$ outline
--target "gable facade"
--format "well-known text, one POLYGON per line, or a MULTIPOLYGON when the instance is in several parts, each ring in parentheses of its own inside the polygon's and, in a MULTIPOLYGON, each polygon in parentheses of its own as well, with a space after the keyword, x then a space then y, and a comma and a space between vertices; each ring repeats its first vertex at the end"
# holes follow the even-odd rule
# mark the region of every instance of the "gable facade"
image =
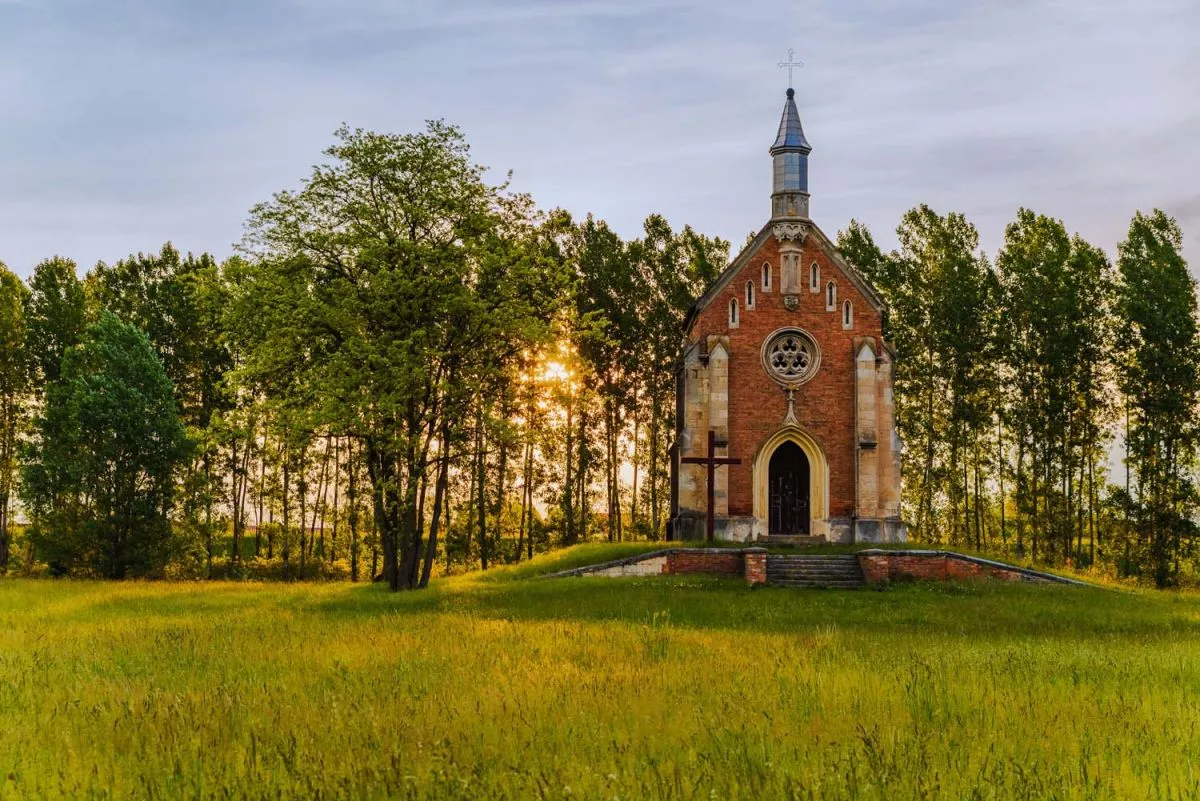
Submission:
POLYGON ((741 459, 740 464, 716 467, 713 486, 715 536, 720 539, 770 541, 770 537, 806 537, 814 540, 887 542, 904 539, 900 514, 900 445, 893 424, 892 369, 894 354, 884 339, 885 306, 870 285, 842 258, 829 238, 807 218, 807 192, 793 215, 777 213, 693 307, 687 322, 686 346, 677 377, 678 419, 673 456, 672 535, 681 538, 704 537, 708 511, 708 467, 681 460, 707 456, 710 430, 718 444, 716 455, 741 459))

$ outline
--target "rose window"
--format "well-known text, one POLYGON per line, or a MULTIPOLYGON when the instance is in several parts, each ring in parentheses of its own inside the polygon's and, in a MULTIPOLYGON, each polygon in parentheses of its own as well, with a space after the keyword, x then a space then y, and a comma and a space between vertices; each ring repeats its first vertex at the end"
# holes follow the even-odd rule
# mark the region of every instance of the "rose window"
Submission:
POLYGON ((794 385, 802 383, 810 379, 818 369, 820 361, 820 352, 814 340, 805 332, 794 329, 788 329, 776 333, 768 339, 763 348, 763 361, 765 369, 777 381, 785 385, 794 385))

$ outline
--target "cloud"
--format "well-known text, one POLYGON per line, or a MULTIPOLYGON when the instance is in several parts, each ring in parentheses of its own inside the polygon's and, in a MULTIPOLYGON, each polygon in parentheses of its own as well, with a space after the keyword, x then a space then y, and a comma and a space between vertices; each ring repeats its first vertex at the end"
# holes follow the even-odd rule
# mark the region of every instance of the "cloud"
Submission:
POLYGON ((481 162, 514 173, 516 188, 532 192, 540 204, 600 215, 631 237, 651 211, 736 241, 762 224, 768 209, 770 144, 782 105, 785 76, 774 66, 790 44, 807 63, 795 78, 804 124, 812 143, 813 216, 830 233, 857 216, 887 244, 902 211, 920 202, 965 213, 979 226, 985 249, 996 251, 1005 225, 1020 204, 1054 215, 1112 253, 1135 209, 1158 205, 1179 216, 1192 262, 1200 263, 1200 151, 1193 144, 1200 122, 1200 50, 1191 42, 1200 14, 1193 0, 1097 0, 1093 2, 828 0, 790 6, 764 0, 709 0, 470 1, 296 0, 113 0, 101 5, 74 0, 0 1, 0 131, 0 258, 26 274, 39 258, 60 252, 88 265, 173 240, 183 248, 228 253, 251 204, 302 179, 340 121, 383 130, 414 130, 427 118, 444 117, 463 126, 481 162))

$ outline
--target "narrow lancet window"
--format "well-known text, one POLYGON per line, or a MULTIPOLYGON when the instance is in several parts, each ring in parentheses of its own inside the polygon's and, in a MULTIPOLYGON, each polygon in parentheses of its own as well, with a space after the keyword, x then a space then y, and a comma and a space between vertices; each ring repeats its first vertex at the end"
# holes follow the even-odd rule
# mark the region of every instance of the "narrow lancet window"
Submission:
POLYGON ((815 293, 819 291, 820 285, 820 270, 818 265, 815 262, 810 265, 810 291, 815 293))
POLYGON ((764 292, 771 292, 771 267, 769 263, 764 263, 762 266, 762 288, 764 292))
POLYGON ((843 303, 842 316, 843 318, 842 323, 844 329, 849 329, 853 327, 853 308, 851 300, 845 300, 843 303))
POLYGON ((826 284, 826 307, 827 311, 833 311, 836 309, 837 297, 837 292, 836 283, 831 280, 826 284))
POLYGON ((745 287, 745 301, 747 309, 753 309, 755 305, 755 287, 753 281, 747 281, 745 287))
POLYGON ((738 327, 739 322, 738 305, 738 301, 735 299, 731 299, 729 303, 729 327, 734 328, 738 327))

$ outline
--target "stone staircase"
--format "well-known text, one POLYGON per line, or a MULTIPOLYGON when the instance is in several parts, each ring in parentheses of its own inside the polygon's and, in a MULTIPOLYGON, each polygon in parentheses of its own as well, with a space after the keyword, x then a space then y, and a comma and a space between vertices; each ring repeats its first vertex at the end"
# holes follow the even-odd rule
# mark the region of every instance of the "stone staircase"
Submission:
POLYGON ((812 588, 851 589, 864 587, 865 583, 856 555, 835 555, 769 554, 767 558, 767 584, 774 586, 812 588))
POLYGON ((778 546, 801 547, 818 546, 827 544, 826 536, 788 535, 768 535, 759 539, 757 543, 769 547, 778 546))

